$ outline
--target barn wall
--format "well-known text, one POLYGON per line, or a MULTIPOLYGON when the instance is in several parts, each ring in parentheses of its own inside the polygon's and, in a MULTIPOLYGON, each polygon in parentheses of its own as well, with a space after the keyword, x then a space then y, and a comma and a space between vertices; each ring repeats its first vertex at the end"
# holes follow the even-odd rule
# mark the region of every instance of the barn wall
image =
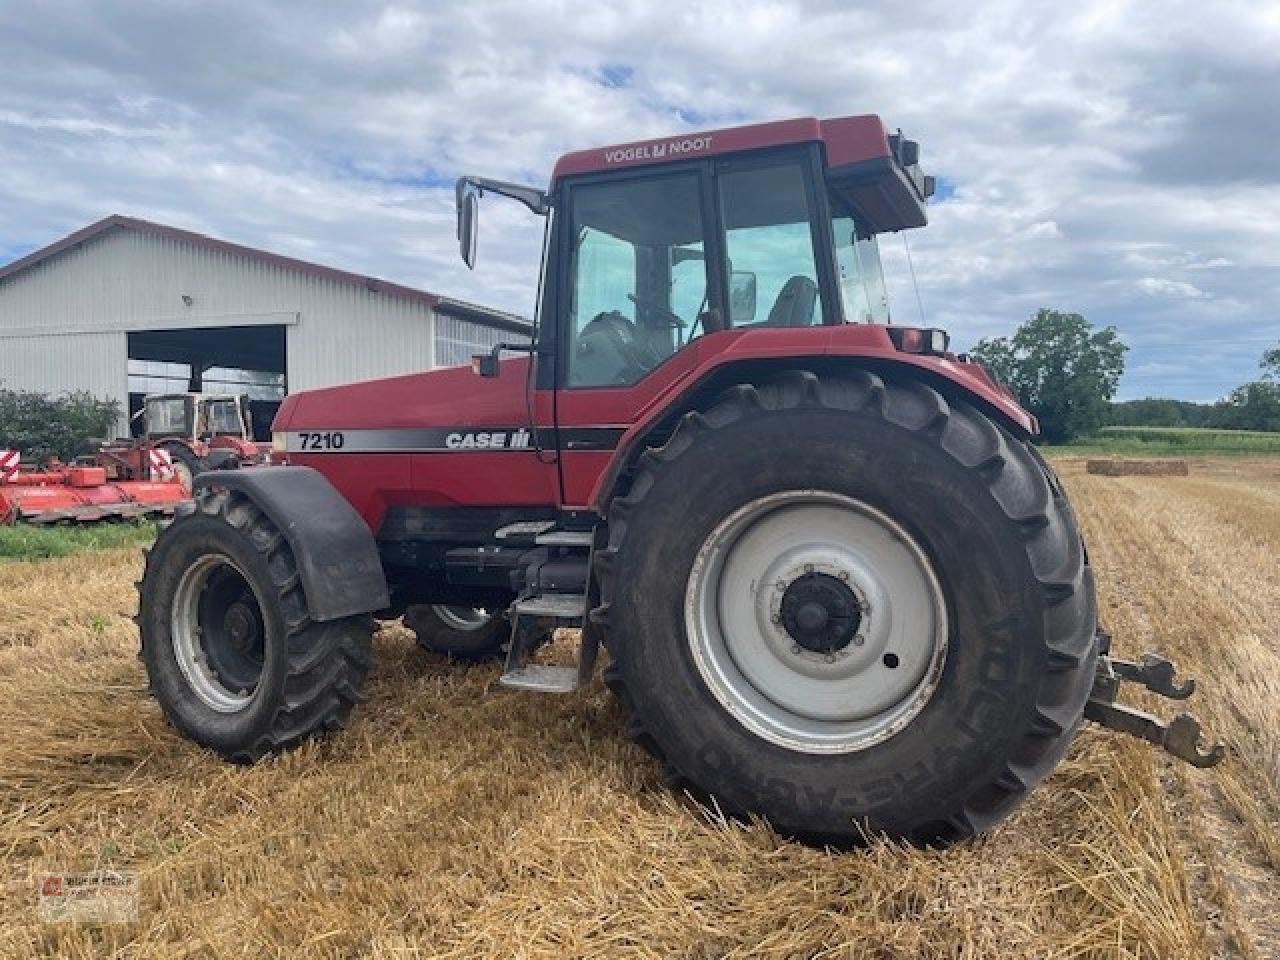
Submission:
MULTIPOLYGON (((50 373, 47 389, 59 388, 67 381, 104 387, 107 381, 124 383, 125 360, 120 356, 121 331, 286 323, 290 391, 430 368, 433 312, 427 304, 180 240, 127 229, 116 229, 0 283, 0 379, 14 381, 33 355, 40 355, 36 368, 50 373), (109 331, 113 352, 84 360, 95 370, 80 369, 72 357, 82 349, 90 353, 109 331), (16 344, 33 336, 40 338, 21 347, 16 344)), ((24 381, 39 387, 39 377, 27 370, 24 381)))
POLYGON ((128 410, 127 385, 127 345, 125 332, 108 332, 34 337, 0 337, 0 385, 6 388, 56 394, 77 391, 86 391, 101 399, 115 399, 123 412, 128 410))

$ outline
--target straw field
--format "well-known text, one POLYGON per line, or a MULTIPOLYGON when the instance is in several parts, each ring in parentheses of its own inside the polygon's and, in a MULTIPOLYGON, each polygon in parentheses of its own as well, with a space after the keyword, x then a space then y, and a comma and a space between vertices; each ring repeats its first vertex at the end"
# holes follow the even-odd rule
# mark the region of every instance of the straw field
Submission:
POLYGON ((380 630, 371 696, 347 733, 250 768, 228 766, 177 737, 147 697, 131 617, 140 558, 129 547, 0 568, 0 956, 133 957, 561 957, 592 956, 837 958, 1000 957, 1280 957, 1280 459, 1193 461, 1189 478, 1090 476, 1079 462, 1062 463, 1099 575, 1102 612, 1123 655, 1159 645, 1201 681, 1193 709, 1231 745, 1228 761, 1209 773, 1185 768, 1138 743, 1086 728, 1059 771, 1007 822, 981 841, 938 853, 880 843, 846 854, 782 843, 764 824, 734 825, 666 791, 654 763, 619 737, 620 717, 601 685, 562 700, 502 691, 494 667, 464 668, 418 651, 398 626, 380 630), (46 926, 34 914, 37 873, 97 867, 135 870, 142 878, 138 922, 104 927, 46 926))

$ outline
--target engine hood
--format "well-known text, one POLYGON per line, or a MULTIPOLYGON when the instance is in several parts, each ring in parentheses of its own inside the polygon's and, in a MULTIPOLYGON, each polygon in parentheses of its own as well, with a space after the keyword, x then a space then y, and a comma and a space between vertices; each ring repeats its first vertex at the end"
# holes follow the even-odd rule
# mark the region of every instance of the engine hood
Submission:
POLYGON ((284 401, 273 422, 273 431, 381 429, 404 429, 465 424, 480 426, 519 423, 526 421, 525 392, 529 358, 522 357, 503 360, 499 377, 479 377, 468 367, 457 367, 293 393, 284 401))

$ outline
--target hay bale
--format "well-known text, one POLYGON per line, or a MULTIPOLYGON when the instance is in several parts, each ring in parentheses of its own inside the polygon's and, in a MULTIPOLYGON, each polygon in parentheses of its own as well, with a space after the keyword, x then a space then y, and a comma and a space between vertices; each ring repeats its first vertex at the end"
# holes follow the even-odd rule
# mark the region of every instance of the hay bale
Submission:
POLYGON ((1086 471, 1090 474, 1108 476, 1188 476, 1189 470, 1187 461, 1183 459, 1142 459, 1108 458, 1106 459, 1089 459, 1086 464, 1086 471))

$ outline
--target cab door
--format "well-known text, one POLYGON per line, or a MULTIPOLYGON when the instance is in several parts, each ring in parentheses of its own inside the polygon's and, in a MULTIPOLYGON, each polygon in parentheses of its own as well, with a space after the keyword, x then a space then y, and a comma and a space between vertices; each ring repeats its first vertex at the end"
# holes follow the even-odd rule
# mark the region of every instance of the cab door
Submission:
POLYGON ((567 506, 585 506, 596 477, 607 467, 621 434, 651 404, 692 371, 695 361, 694 342, 723 327, 722 278, 708 163, 678 164, 659 171, 586 178, 564 189, 557 306, 556 390, 555 405, 563 500, 567 506))
POLYGON ((843 322, 838 296, 833 296, 838 269, 830 242, 830 217, 819 175, 821 160, 817 144, 672 166, 641 174, 603 176, 574 182, 564 192, 562 213, 570 227, 560 238, 561 277, 559 282, 556 410, 564 503, 587 505, 597 477, 607 468, 622 432, 682 387, 681 382, 750 332, 758 350, 809 343, 818 354, 826 350, 823 336, 795 335, 798 329, 843 322))

